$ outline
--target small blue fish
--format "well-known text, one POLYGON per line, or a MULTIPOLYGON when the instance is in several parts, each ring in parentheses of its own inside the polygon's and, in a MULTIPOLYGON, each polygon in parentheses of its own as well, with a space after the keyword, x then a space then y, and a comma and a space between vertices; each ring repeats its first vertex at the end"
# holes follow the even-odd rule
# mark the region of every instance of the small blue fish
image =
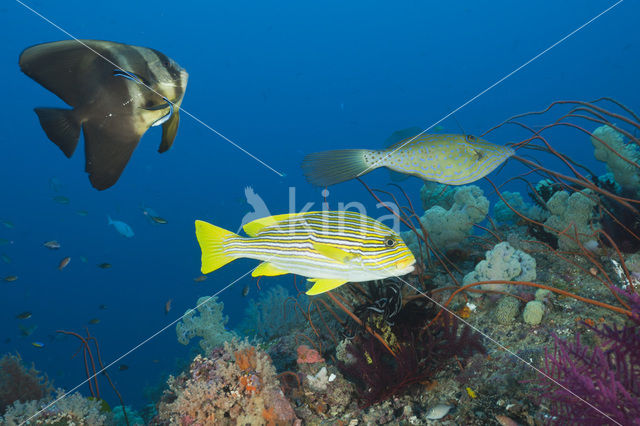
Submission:
POLYGON ((35 342, 32 342, 32 346, 36 347, 37 348, 44 348, 45 344, 41 342, 37 341, 33 341, 35 342))
POLYGON ((125 237, 130 238, 134 236, 135 235, 133 231, 129 225, 121 221, 116 220, 112 220, 110 216, 108 216, 108 225, 113 225, 114 227, 117 231, 119 233, 125 237))

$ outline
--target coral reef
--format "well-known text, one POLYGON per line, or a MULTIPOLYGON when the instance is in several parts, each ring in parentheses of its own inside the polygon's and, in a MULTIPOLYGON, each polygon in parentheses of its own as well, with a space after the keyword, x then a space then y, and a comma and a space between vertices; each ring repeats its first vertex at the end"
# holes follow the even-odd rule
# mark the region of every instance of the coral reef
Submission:
POLYGON ((102 400, 88 399, 76 392, 61 398, 66 392, 57 388, 55 397, 48 397, 38 400, 32 400, 24 403, 16 402, 8 408, 3 417, 0 417, 0 423, 9 426, 23 425, 28 420, 29 424, 54 425, 90 425, 95 426, 115 424, 110 412, 104 410, 104 404, 102 400), (57 402, 49 406, 53 401, 57 402))
POLYGON ((206 357, 199 355, 192 362, 188 373, 183 373, 176 377, 170 377, 168 383, 169 388, 158 405, 158 414, 154 420, 156 424, 184 425, 188 424, 290 424, 296 420, 293 408, 280 389, 275 370, 268 355, 263 351, 248 344, 234 339, 215 349, 206 357))
MULTIPOLYGON (((507 242, 502 242, 494 246, 492 250, 486 252, 485 259, 478 263, 473 271, 467 274, 463 279, 463 285, 470 284, 476 282, 497 280, 534 281, 536 278, 536 260, 528 254, 514 248, 507 242)), ((504 290, 506 285, 500 284, 483 284, 481 288, 487 290, 504 290)))
POLYGON ((600 228, 600 224, 593 218, 595 217, 594 208, 598 203, 598 199, 590 189, 585 190, 571 194, 566 191, 561 191, 554 193, 547 203, 547 208, 551 215, 544 223, 547 226, 554 229, 559 233, 561 233, 558 237, 558 246, 561 250, 572 251, 577 251, 580 247, 575 239, 579 240, 584 245, 587 241, 594 240, 594 231, 600 228))
POLYGON ((513 297, 502 297, 498 302, 494 310, 494 316, 497 322, 501 324, 509 324, 513 322, 517 316, 520 306, 520 301, 513 297))
MULTIPOLYGON (((370 333, 361 333, 346 346, 349 357, 342 355, 343 359, 348 358, 350 362, 339 362, 338 366, 345 376, 355 382, 358 394, 366 407, 404 392, 407 388, 417 383, 424 383, 434 379, 436 374, 446 366, 456 356, 460 359, 464 359, 476 352, 485 352, 479 336, 473 333, 469 327, 459 329, 457 319, 446 314, 428 328, 427 325, 433 317, 434 313, 418 302, 409 302, 398 312, 393 326, 386 324, 389 328, 387 335, 394 334, 393 353, 370 333)), ((375 324, 376 320, 370 320, 368 324, 375 324)))
POLYGON ((39 400, 48 396, 53 389, 46 376, 44 376, 32 365, 29 369, 25 366, 19 354, 6 354, 0 360, 0 415, 15 402, 23 402, 35 400, 39 400))
POLYGON ((547 350, 544 370, 556 383, 552 383, 545 378, 540 379, 540 383, 552 407, 552 414, 559 424, 607 424, 613 421, 619 424, 639 424, 640 412, 640 295, 619 291, 631 307, 632 313, 627 324, 621 327, 605 325, 598 327, 586 325, 599 339, 600 343, 592 349, 582 342, 579 333, 573 342, 565 341, 554 335, 555 345, 553 352, 547 350))
POLYGON ((201 337, 200 346, 205 353, 209 353, 216 347, 221 346, 224 342, 233 338, 236 335, 225 328, 229 318, 223 314, 224 303, 217 301, 217 297, 202 297, 197 300, 196 308, 187 310, 181 320, 176 326, 176 333, 179 342, 186 346, 193 337, 201 337))
POLYGON ((612 173, 617 183, 624 188, 637 191, 640 190, 640 168, 638 164, 640 161, 640 150, 638 146, 632 143, 625 143, 623 135, 608 125, 603 125, 594 130, 590 139, 594 147, 594 155, 597 160, 605 162, 608 170, 612 173))
MULTIPOLYGON (((293 304, 286 302, 291 296, 285 288, 279 285, 277 285, 261 293, 258 300, 250 300, 245 310, 243 319, 238 328, 245 335, 253 335, 266 341, 273 338, 289 334, 293 328, 300 325, 300 319, 296 314, 293 304)), ((306 300, 299 300, 299 303, 304 304, 306 300)))
POLYGON ((537 300, 533 300, 528 302, 525 306, 523 313, 523 318, 525 323, 532 325, 537 325, 541 323, 544 312, 544 306, 542 302, 537 300))
MULTIPOLYGON (((484 220, 489 210, 489 202, 480 188, 474 184, 457 188, 453 197, 453 203, 448 210, 438 204, 425 211, 420 220, 428 234, 431 242, 435 247, 445 250, 454 248, 470 234, 474 224, 478 223, 484 220)), ((409 231, 401 233, 403 239, 416 256, 419 254, 417 238, 413 232, 409 231)))

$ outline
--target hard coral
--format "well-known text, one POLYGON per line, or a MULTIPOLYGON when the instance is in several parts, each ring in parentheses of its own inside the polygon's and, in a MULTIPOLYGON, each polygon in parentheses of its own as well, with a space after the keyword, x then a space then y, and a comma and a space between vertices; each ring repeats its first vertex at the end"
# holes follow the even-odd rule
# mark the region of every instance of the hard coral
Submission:
POLYGON ((293 409, 281 390, 270 357, 264 352, 251 346, 247 343, 234 340, 224 344, 224 349, 215 351, 208 357, 197 356, 192 362, 189 373, 184 373, 177 377, 171 377, 168 382, 169 387, 158 406, 158 414, 153 424, 270 424, 293 423, 296 419, 293 409))
POLYGON ((0 414, 4 412, 8 406, 12 405, 16 401, 23 402, 42 399, 50 394, 52 387, 46 376, 41 376, 39 371, 35 369, 33 365, 28 369, 24 364, 20 355, 6 354, 0 360, 0 414))

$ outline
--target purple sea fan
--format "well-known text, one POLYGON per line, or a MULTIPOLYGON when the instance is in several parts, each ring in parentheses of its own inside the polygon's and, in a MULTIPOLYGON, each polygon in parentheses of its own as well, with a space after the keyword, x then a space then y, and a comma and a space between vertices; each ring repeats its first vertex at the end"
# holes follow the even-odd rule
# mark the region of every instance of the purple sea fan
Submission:
POLYGON ((576 336, 575 342, 567 342, 554 335, 555 347, 553 353, 546 351, 544 372, 558 383, 554 383, 545 378, 539 379, 546 397, 551 403, 552 419, 560 424, 600 425, 605 424, 640 425, 640 296, 619 291, 627 300, 632 312, 629 323, 621 327, 604 325, 600 327, 588 326, 599 338, 600 344, 592 349, 580 341, 580 335, 576 336))

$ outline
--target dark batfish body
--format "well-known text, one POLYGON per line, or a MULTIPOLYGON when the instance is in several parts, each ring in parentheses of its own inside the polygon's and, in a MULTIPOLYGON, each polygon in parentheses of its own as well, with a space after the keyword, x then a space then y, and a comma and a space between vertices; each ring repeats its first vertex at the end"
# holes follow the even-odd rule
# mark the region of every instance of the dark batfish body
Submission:
POLYGON ((497 145, 471 135, 457 134, 423 134, 413 138, 406 138, 383 150, 347 149, 321 152, 307 155, 303 161, 302 167, 309 183, 320 186, 328 186, 355 178, 379 167, 386 167, 396 172, 419 177, 425 180, 451 185, 462 185, 474 182, 487 175, 514 154, 514 150, 507 146, 497 145))
POLYGON ((188 78, 186 71, 165 55, 153 49, 106 41, 84 40, 69 40, 35 45, 22 52, 19 62, 23 72, 71 106, 73 110, 53 108, 36 108, 40 122, 49 139, 58 145, 67 157, 71 157, 76 148, 81 128, 84 134, 85 142, 86 171, 94 187, 102 191, 116 183, 143 134, 153 125, 162 125, 163 131, 159 152, 165 152, 171 147, 179 125, 179 110, 185 91, 188 78))

